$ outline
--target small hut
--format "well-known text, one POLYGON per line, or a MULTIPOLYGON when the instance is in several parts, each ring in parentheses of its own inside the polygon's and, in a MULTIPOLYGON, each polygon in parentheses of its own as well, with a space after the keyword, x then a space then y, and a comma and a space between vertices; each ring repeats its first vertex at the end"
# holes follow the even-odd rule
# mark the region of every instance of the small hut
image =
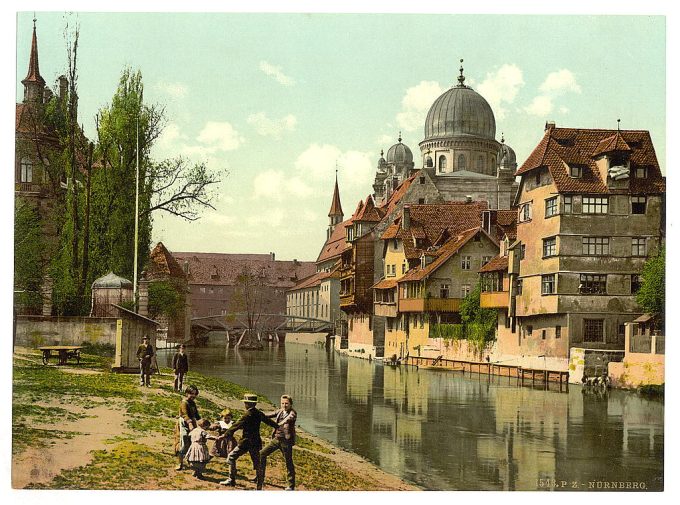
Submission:
POLYGON ((133 283, 128 280, 109 272, 109 273, 95 280, 92 285, 92 302, 91 317, 115 317, 119 312, 112 307, 113 304, 118 305, 124 305, 129 302, 133 301, 133 283))

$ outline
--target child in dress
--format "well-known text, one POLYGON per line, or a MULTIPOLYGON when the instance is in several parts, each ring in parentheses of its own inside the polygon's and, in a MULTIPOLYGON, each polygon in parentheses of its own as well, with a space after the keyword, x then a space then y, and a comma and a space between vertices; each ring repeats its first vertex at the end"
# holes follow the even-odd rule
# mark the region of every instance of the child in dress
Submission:
POLYGON ((210 451, 210 456, 217 456, 226 458, 231 450, 235 448, 237 444, 233 436, 225 433, 232 426, 233 422, 232 414, 229 409, 224 409, 220 414, 223 418, 217 423, 210 426, 210 430, 216 430, 218 433, 213 446, 210 451))
POLYGON ((207 439, 216 439, 214 435, 209 435, 206 431, 210 426, 210 422, 205 419, 198 420, 198 426, 189 433, 191 444, 187 453, 187 459, 194 469, 194 476, 201 480, 203 477, 202 473, 204 470, 211 457, 208 450, 207 443, 207 439))

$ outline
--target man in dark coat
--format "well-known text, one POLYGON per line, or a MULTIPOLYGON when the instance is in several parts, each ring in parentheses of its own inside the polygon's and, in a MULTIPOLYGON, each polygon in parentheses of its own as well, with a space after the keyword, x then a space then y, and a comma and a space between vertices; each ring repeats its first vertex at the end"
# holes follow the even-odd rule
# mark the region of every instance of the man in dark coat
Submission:
POLYGON ((288 486, 286 490, 294 490, 295 486, 295 470, 292 455, 295 442, 295 424, 297 416, 296 412, 292 407, 293 399, 288 395, 282 395, 280 403, 281 408, 270 414, 266 414, 266 417, 271 418, 278 424, 272 434, 272 439, 260 452, 260 465, 257 474, 257 489, 262 489, 264 481, 266 468, 266 461, 268 456, 277 450, 282 451, 286 465, 288 486))
POLYGON ((225 431, 225 434, 232 435, 241 428, 242 432, 242 438, 238 443, 237 447, 230 452, 227 458, 227 463, 230 468, 230 474, 228 479, 220 482, 220 484, 228 486, 235 486, 236 474, 236 462, 238 458, 247 452, 249 453, 255 468, 259 469, 259 452, 262 447, 262 441, 260 435, 260 423, 264 422, 274 428, 278 426, 275 422, 264 415, 263 412, 256 408, 257 400, 257 395, 251 394, 244 394, 244 401, 246 412, 232 427, 225 431))
POLYGON ((188 358, 185 352, 185 348, 184 344, 180 344, 177 352, 173 357, 172 366, 175 375, 174 384, 174 390, 177 392, 182 392, 183 382, 184 377, 188 370, 188 358))
POLYGON ((150 387, 151 364, 154 354, 154 350, 149 341, 148 335, 144 335, 142 344, 138 348, 136 355, 140 364, 140 385, 150 387))

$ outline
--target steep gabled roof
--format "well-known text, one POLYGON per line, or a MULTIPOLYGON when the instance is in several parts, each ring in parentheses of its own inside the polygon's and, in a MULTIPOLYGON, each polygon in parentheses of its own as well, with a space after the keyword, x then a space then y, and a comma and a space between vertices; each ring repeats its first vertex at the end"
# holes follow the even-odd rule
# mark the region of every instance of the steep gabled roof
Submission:
POLYGON ((502 255, 498 255, 493 258, 487 263, 479 270, 480 273, 500 271, 507 271, 509 263, 508 256, 502 255))
POLYGON ((148 278, 151 279, 168 276, 184 280, 186 280, 186 275, 184 271, 177 261, 161 241, 159 242, 150 253, 150 261, 147 273, 148 278))
POLYGON ((665 179, 661 173, 649 132, 641 130, 609 130, 548 127, 539 143, 521 167, 517 170, 516 175, 523 175, 535 169, 546 167, 549 171, 559 192, 572 193, 609 193, 606 180, 603 180, 595 163, 596 153, 600 154, 614 150, 629 152, 632 172, 638 167, 646 167, 648 176, 644 179, 630 178, 629 193, 650 193, 655 194, 665 192, 665 179), (569 168, 574 165, 581 166, 583 175, 577 179, 569 176, 569 168))
POLYGON ((324 262, 341 255, 344 250, 351 248, 351 243, 346 242, 346 226, 352 225, 352 218, 336 225, 333 230, 330 236, 324 244, 316 260, 316 263, 324 262))

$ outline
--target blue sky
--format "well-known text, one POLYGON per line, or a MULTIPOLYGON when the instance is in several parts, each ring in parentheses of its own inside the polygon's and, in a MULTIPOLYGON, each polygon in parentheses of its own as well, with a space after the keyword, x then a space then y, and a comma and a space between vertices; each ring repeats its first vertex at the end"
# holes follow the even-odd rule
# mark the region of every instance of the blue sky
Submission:
MULTIPOLYGON (((172 251, 275 252, 280 259, 314 260, 325 238, 336 163, 344 213, 350 216, 359 200, 369 194, 380 150, 396 142, 399 130, 420 167, 418 143, 422 140, 425 114, 436 97, 456 82, 460 58, 464 58, 466 81, 490 102, 496 116, 498 140, 502 131, 522 162, 542 136, 545 122, 553 119, 558 126, 614 128, 619 117, 623 128, 650 130, 663 171, 666 165, 665 18, 661 16, 554 16, 406 14, 155 14, 77 13, 68 18, 80 23, 79 76, 79 115, 87 133, 94 138, 94 114, 111 99, 123 66, 142 70, 146 100, 166 106, 167 129, 153 152, 159 158, 180 155, 230 171, 220 186, 216 211, 208 211, 194 224, 159 215, 154 218, 154 240, 162 240, 172 251)), ((64 13, 37 13, 40 71, 50 85, 65 70, 64 13)), ((17 14, 16 93, 19 101, 28 63, 33 12, 17 14)))

